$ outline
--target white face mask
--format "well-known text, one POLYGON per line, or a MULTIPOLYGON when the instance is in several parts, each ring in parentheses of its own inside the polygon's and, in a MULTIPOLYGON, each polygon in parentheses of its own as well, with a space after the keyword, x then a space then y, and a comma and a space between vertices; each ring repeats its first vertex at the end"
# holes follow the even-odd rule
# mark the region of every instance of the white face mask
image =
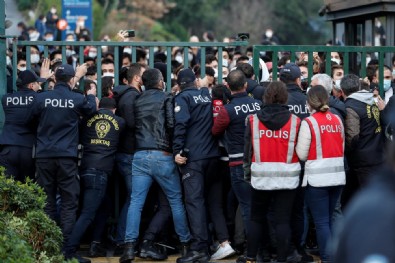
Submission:
POLYGON ((66 57, 69 57, 75 54, 75 52, 76 51, 67 49, 66 52, 66 57))
POLYGON ((337 79, 339 80, 335 80, 335 85, 337 89, 341 89, 340 85, 341 79, 337 79))
POLYGON ((114 77, 114 73, 109 72, 106 72, 101 76, 106 77, 108 76, 109 77, 114 77))
POLYGON ((55 14, 57 10, 54 8, 53 8, 49 11, 53 14, 55 14))
POLYGON ((267 30, 265 34, 267 38, 271 38, 273 36, 273 32, 270 30, 268 30, 268 32, 267 30))
POLYGON ((26 67, 20 67, 17 69, 21 72, 26 70, 26 67))
POLYGON ((181 54, 177 54, 175 57, 175 60, 181 64, 183 64, 183 58, 181 54))
POLYGON ((31 54, 31 55, 30 59, 32 64, 36 64, 38 63, 40 59, 40 55, 38 54, 31 54))
POLYGON ((188 60, 189 62, 192 61, 193 57, 193 54, 189 53, 188 54, 188 60))
POLYGON ((338 64, 339 66, 341 64, 341 60, 340 59, 332 58, 331 57, 331 61, 332 61, 338 64))
POLYGON ((97 52, 89 52, 88 55, 88 57, 95 58, 96 58, 97 54, 97 52))
POLYGON ((10 57, 8 56, 6 56, 6 62, 7 66, 11 66, 11 64, 12 62, 10 57))
POLYGON ((53 41, 55 39, 52 37, 48 37, 44 40, 49 41, 53 41))
POLYGON ((123 51, 125 53, 131 54, 132 52, 131 48, 124 48, 123 51))
POLYGON ((29 40, 32 41, 37 41, 39 37, 40 36, 38 32, 34 32, 30 34, 29 35, 29 40))

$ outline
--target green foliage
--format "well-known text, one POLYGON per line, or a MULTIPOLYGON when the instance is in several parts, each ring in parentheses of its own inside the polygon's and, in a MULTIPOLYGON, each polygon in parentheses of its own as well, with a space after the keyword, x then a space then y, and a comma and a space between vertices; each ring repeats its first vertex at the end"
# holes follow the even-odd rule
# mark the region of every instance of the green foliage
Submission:
POLYGON ((154 23, 156 24, 151 28, 151 32, 150 33, 151 37, 150 37, 152 41, 178 41, 179 39, 173 34, 172 34, 164 29, 162 24, 158 23, 154 23))
POLYGON ((36 8, 37 2, 29 0, 17 0, 17 5, 19 10, 23 11, 32 10, 36 8))
POLYGON ((174 34, 179 38, 184 41, 188 40, 189 35, 195 34, 200 36, 204 31, 211 30, 213 29, 213 26, 217 20, 222 18, 218 16, 219 10, 230 1, 228 0, 206 0, 194 1, 174 0, 176 7, 170 10, 170 12, 161 19, 165 29, 174 34), (177 24, 182 26, 185 29, 179 30, 176 26, 177 24))
POLYGON ((101 31, 104 25, 106 20, 106 16, 103 8, 99 3, 97 0, 94 0, 93 3, 93 12, 92 10, 93 16, 93 34, 94 40, 99 40, 101 36, 101 31))
POLYGON ((25 183, 17 182, 4 176, 4 169, 0 166, 0 262, 15 262, 57 263, 61 263, 65 262, 61 253, 62 235, 60 228, 44 213, 43 209, 45 205, 46 196, 41 187, 29 180, 25 183))

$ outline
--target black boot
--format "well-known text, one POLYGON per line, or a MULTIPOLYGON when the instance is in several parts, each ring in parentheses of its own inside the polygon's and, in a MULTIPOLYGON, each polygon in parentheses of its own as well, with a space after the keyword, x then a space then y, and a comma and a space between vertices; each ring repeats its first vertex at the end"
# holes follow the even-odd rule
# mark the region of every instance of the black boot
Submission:
POLYGON ((177 263, 206 263, 209 261, 210 257, 210 256, 207 251, 208 250, 202 249, 204 250, 195 251, 197 250, 189 250, 186 255, 181 257, 177 258, 177 263))
POLYGON ((184 257, 188 252, 190 247, 189 243, 182 243, 181 245, 181 249, 180 254, 181 252, 181 257, 184 257))
POLYGON ((105 248, 102 246, 100 242, 93 241, 90 246, 89 253, 89 257, 93 258, 96 257, 105 257, 107 256, 107 252, 105 248))
POLYGON ((167 255, 163 254, 155 245, 152 240, 144 240, 140 248, 140 257, 143 258, 150 258, 154 260, 163 260, 167 259, 167 255))
POLYGON ((243 255, 239 257, 238 258, 236 261, 236 263, 255 263, 257 262, 256 259, 248 257, 247 257, 244 255, 243 255))
POLYGON ((122 255, 119 260, 120 263, 131 263, 134 258, 135 258, 134 252, 135 248, 135 243, 131 242, 127 242, 124 247, 124 251, 122 255))

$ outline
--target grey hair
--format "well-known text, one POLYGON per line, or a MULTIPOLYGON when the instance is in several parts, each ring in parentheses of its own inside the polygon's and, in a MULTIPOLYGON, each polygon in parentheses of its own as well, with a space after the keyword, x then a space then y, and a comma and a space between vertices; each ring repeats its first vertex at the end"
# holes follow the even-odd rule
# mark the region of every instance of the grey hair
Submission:
POLYGON ((359 77, 353 74, 346 74, 342 79, 340 83, 340 86, 344 94, 347 96, 351 95, 351 94, 360 90, 360 82, 359 77))
POLYGON ((325 74, 317 74, 313 75, 311 80, 315 80, 317 81, 317 85, 319 85, 323 86, 328 93, 329 94, 331 93, 333 86, 333 81, 331 77, 329 75, 325 74))

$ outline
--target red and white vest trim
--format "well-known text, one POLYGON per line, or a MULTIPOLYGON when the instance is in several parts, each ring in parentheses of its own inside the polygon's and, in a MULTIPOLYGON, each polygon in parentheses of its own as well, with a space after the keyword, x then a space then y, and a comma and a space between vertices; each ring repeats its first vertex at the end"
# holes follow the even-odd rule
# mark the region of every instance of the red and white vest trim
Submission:
POLYGON ((256 114, 250 116, 250 124, 252 137, 253 151, 251 170, 251 184, 255 189, 262 190, 295 189, 299 184, 299 178, 301 167, 296 154, 295 148, 300 122, 299 118, 294 115, 290 118, 286 125, 279 130, 273 131, 266 128, 264 124, 260 122, 256 114))
POLYGON ((336 115, 329 112, 324 113, 317 113, 305 119, 310 128, 312 138, 311 139, 310 151, 305 166, 305 171, 302 186, 306 186, 308 184, 314 187, 323 187, 330 186, 345 185, 344 158, 344 146, 345 142, 344 135, 344 127, 340 118, 336 115))

